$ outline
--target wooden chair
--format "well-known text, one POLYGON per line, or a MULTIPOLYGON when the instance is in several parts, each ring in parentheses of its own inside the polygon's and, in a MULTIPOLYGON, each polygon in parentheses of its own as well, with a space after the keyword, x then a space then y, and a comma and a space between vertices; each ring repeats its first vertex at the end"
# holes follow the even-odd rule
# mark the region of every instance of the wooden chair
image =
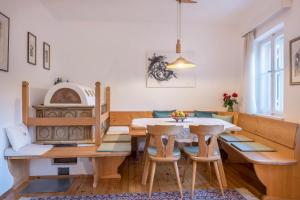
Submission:
POLYGON ((179 126, 166 126, 158 125, 154 126, 147 126, 147 130, 151 141, 153 141, 154 146, 150 145, 147 149, 147 154, 145 160, 145 164, 143 178, 142 182, 144 185, 147 181, 148 174, 148 170, 151 163, 151 171, 149 191, 149 199, 151 195, 156 167, 156 162, 173 162, 174 167, 176 175, 178 185, 180 192, 181 197, 183 197, 182 188, 179 173, 177 162, 180 158, 181 154, 179 148, 174 148, 175 142, 175 136, 183 132, 183 127, 179 126), (167 138, 167 144, 162 140, 167 138))
POLYGON ((219 149, 217 139, 218 135, 222 133, 224 130, 224 126, 222 125, 201 125, 197 126, 190 126, 190 132, 197 135, 198 139, 198 146, 188 146, 184 147, 184 151, 187 155, 187 161, 183 174, 183 179, 190 160, 192 160, 192 164, 193 168, 192 173, 192 194, 191 194, 193 197, 195 184, 196 172, 197 162, 207 162, 210 170, 210 163, 213 162, 213 163, 218 181, 221 191, 222 195, 224 196, 223 188, 219 170, 218 165, 218 161, 222 160, 219 153, 219 149), (207 138, 204 136, 208 136, 209 138, 208 140, 204 139, 207 138))

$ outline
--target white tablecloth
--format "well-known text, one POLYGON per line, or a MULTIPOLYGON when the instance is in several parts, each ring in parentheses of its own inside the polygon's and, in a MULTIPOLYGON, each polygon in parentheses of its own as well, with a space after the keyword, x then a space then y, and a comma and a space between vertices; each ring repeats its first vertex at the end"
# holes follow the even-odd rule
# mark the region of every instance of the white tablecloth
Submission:
POLYGON ((179 142, 186 142, 197 141, 197 137, 193 134, 190 133, 189 128, 190 125, 224 125, 224 131, 241 131, 241 128, 235 125, 220 119, 212 118, 188 118, 183 122, 176 122, 174 119, 170 118, 137 118, 132 121, 132 126, 142 127, 146 128, 148 124, 149 125, 170 125, 183 126, 184 130, 185 131, 181 134, 176 136, 176 141, 179 142))

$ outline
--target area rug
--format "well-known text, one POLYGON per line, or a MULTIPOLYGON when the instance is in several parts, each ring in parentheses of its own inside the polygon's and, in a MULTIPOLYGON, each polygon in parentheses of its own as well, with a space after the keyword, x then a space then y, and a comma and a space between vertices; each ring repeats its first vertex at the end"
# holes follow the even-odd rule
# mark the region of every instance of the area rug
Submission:
MULTIPOLYGON (((114 194, 96 195, 92 195, 70 196, 57 196, 45 197, 41 197, 29 198, 32 200, 88 200, 147 200, 148 198, 148 194, 146 193, 125 193, 123 194, 114 194)), ((222 197, 219 190, 214 189, 210 189, 208 190, 196 190, 193 198, 190 197, 190 193, 188 192, 184 192, 184 196, 183 200, 193 200, 197 199, 202 200, 248 200, 240 194, 237 190, 232 189, 228 189, 224 191, 224 197, 222 197)), ((151 200, 177 200, 181 199, 180 196, 179 192, 153 192, 152 195, 151 200)))

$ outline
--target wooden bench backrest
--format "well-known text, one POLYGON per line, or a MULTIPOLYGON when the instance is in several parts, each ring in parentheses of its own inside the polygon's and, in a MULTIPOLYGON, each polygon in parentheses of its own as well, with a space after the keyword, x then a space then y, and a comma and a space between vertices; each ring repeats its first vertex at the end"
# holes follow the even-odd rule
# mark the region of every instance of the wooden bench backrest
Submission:
POLYGON ((263 138, 282 145, 290 148, 293 149, 295 148, 295 142, 298 125, 299 124, 288 122, 281 120, 272 119, 264 117, 240 113, 238 119, 238 126, 240 126, 243 130, 259 136, 263 138))
POLYGON ((237 112, 232 112, 218 111, 217 114, 219 115, 226 116, 230 115, 228 116, 233 116, 233 124, 237 125, 238 121, 238 119, 239 113, 237 112))
POLYGON ((111 112, 110 113, 110 125, 113 126, 130 126, 133 119, 138 118, 152 118, 152 111, 113 111, 111 112))
MULTIPOLYGON (((130 126, 133 119, 138 118, 152 118, 153 116, 153 112, 151 111, 111 111, 110 114, 110 125, 113 126, 130 126)), ((237 124, 238 118, 238 113, 236 112, 215 112, 219 115, 232 115, 233 117, 233 123, 236 124, 237 124)), ((190 113, 193 111, 187 111, 186 112, 190 113)))

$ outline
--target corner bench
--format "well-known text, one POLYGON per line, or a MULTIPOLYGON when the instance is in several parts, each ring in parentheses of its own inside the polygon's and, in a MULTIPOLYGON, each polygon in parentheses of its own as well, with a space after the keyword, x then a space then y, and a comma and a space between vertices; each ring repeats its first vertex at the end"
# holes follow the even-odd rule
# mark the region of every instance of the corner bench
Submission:
MULTIPOLYGON (((131 154, 131 151, 117 152, 97 152, 98 146, 81 146, 79 147, 54 147, 45 153, 41 155, 37 156, 10 156, 6 157, 9 161, 10 168, 15 169, 19 169, 23 170, 18 173, 18 174, 23 177, 22 181, 28 179, 28 173, 26 168, 18 166, 23 163, 22 162, 26 163, 30 160, 34 159, 57 158, 75 158, 73 157, 82 158, 91 158, 93 167, 93 188, 97 187, 98 182, 99 178, 121 178, 121 176, 118 172, 119 167, 125 159, 125 158, 131 154)), ((21 177, 17 177, 21 183, 21 177)))
POLYGON ((243 152, 231 145, 231 142, 229 142, 219 139, 221 148, 227 152, 229 161, 240 163, 247 162, 253 164, 256 174, 262 183, 266 186, 267 192, 263 199, 266 200, 292 200, 300 199, 300 190, 298 189, 300 182, 300 166, 299 162, 300 158, 300 136, 298 124, 288 122, 281 120, 277 120, 258 116, 239 113, 238 118, 237 125, 244 129, 236 134, 245 136, 257 142, 270 147, 276 150, 275 152, 243 152))

